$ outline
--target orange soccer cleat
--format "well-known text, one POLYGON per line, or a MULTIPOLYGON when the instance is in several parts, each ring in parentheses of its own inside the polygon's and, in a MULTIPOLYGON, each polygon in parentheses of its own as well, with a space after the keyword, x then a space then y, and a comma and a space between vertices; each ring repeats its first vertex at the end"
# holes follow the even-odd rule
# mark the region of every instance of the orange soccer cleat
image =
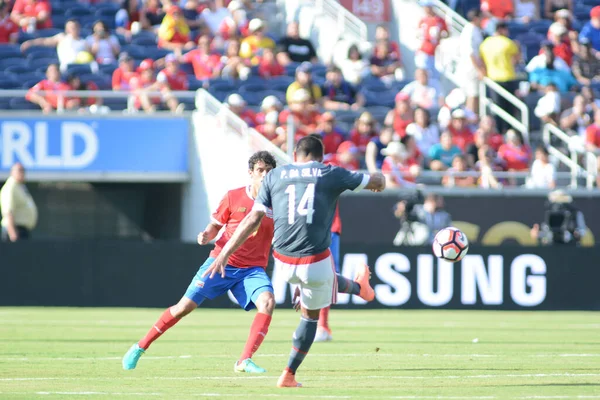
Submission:
POLYGON ((285 368, 277 383, 277 387, 283 388, 286 387, 302 387, 302 384, 297 382, 295 379, 295 374, 291 373, 287 368, 285 368))
POLYGON ((368 265, 364 264, 361 269, 360 267, 356 275, 354 281, 360 285, 360 291, 359 296, 365 300, 370 301, 374 300, 375 296, 374 291, 369 282, 370 277, 371 273, 368 265))

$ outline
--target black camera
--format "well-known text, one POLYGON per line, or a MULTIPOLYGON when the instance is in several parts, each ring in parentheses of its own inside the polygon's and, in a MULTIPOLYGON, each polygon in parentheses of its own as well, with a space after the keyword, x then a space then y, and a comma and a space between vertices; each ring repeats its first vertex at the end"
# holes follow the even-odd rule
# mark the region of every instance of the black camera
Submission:
POLYGON ((565 244, 570 243, 576 243, 580 240, 575 233, 577 229, 577 210, 569 204, 557 203, 548 202, 545 217, 545 224, 547 227, 550 234, 548 238, 546 238, 549 242, 565 244))
POLYGON ((424 200, 424 193, 419 189, 417 189, 413 192, 400 197, 400 201, 403 201, 405 204, 405 211, 403 216, 403 220, 410 222, 419 222, 419 218, 417 214, 413 208, 417 205, 423 204, 424 200))

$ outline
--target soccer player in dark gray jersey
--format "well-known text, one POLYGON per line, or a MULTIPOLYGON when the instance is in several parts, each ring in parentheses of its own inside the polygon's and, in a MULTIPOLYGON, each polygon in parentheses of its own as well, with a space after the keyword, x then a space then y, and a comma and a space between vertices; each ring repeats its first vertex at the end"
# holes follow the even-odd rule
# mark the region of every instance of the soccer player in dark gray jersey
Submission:
MULTIPOLYGON (((288 166, 274 169, 265 177, 253 209, 240 224, 217 258, 205 273, 213 276, 218 273, 223 275, 229 257, 259 226, 268 209, 272 207, 275 227, 273 256, 277 267, 287 275, 287 282, 300 285, 301 321, 293 336, 293 346, 288 363, 277 383, 278 387, 295 387, 302 386, 294 380, 296 371, 308 352, 314 340, 320 310, 334 302, 337 290, 335 269, 329 248, 331 226, 338 196, 346 190, 360 190, 364 188, 378 192, 385 188, 385 178, 380 172, 369 175, 353 173, 341 168, 322 165, 324 150, 322 140, 313 136, 307 136, 298 141, 294 153, 295 163, 288 166)), ((374 297, 366 274, 360 282, 361 297, 374 297)))

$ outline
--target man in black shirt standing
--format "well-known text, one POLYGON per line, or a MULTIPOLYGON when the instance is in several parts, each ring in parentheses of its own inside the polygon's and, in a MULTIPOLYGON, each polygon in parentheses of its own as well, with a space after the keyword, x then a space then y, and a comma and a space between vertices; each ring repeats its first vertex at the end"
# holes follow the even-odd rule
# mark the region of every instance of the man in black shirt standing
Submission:
POLYGON ((317 60, 316 50, 310 41, 299 36, 299 24, 296 22, 292 22, 288 24, 287 35, 280 40, 278 44, 278 50, 277 59, 281 65, 286 66, 292 62, 297 63, 301 63, 307 61, 315 63, 317 60))

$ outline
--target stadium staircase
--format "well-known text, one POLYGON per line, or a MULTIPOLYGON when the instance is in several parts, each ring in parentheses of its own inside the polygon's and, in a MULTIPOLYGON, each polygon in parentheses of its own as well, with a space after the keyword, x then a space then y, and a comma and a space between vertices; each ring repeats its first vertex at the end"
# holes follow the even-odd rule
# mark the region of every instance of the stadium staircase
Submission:
MULTIPOLYGON (((570 136, 552 124, 545 124, 540 127, 540 120, 530 112, 539 99, 538 95, 532 94, 524 102, 488 78, 484 78, 480 84, 480 115, 490 115, 499 117, 523 134, 526 141, 533 146, 542 143, 547 147, 551 155, 558 164, 558 169, 565 168, 571 172, 570 187, 575 188, 580 183, 584 183, 587 188, 593 188, 597 173, 597 160, 594 154, 577 147, 570 136), (488 95, 492 92, 496 92, 520 111, 520 116, 511 115, 494 103, 488 95)), ((455 72, 458 60, 459 50, 459 36, 467 22, 463 17, 439 0, 433 0, 433 9, 436 14, 444 19, 449 29, 449 37, 442 41, 436 52, 436 66, 443 76, 453 84, 458 86, 458 78, 455 72)), ((523 54, 530 59, 539 50, 540 39, 533 43, 521 43, 523 54)), ((542 31, 547 31, 547 26, 539 25, 542 31)), ((417 4, 418 0, 411 0, 417 4)))

